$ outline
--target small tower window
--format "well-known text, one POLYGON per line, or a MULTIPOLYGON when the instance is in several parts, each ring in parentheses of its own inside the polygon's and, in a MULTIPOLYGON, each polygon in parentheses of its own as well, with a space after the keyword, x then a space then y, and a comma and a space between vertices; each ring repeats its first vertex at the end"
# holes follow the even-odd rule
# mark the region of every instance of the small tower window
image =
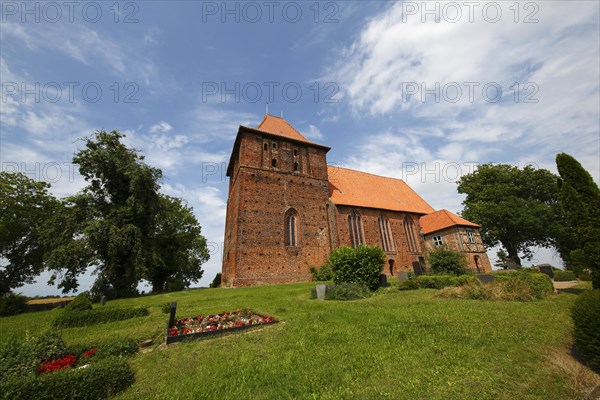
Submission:
POLYGON ((277 147, 277 145, 274 141, 272 144, 273 149, 276 149, 277 147))
POLYGON ((297 172, 299 171, 299 164, 300 163, 296 162, 294 164, 294 171, 297 172))
POLYGON ((272 161, 272 166, 273 168, 277 167, 277 159, 273 158, 272 161))
POLYGON ((298 156, 298 151, 296 148, 294 151, 294 156, 298 156))
POLYGON ((265 151, 268 150, 268 145, 269 144, 265 143, 263 144, 263 148, 265 151))

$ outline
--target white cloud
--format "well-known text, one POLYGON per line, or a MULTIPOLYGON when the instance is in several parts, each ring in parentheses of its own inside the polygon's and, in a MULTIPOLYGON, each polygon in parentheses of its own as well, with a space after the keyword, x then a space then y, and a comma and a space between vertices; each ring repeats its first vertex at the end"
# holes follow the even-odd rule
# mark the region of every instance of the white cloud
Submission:
MULTIPOLYGON (((328 76, 339 83, 345 104, 357 116, 367 114, 373 117, 390 116, 397 120, 418 120, 420 133, 394 129, 391 135, 424 137, 430 132, 437 138, 419 142, 421 146, 432 150, 428 158, 413 158, 421 161, 448 160, 513 162, 524 159, 551 166, 556 152, 566 152, 578 158, 596 179, 600 180, 599 139, 600 79, 597 72, 600 67, 599 3, 593 2, 539 2, 538 23, 515 23, 510 3, 502 3, 503 18, 496 24, 485 22, 480 10, 474 14, 475 22, 470 24, 465 10, 459 23, 439 22, 421 22, 421 15, 403 15, 406 5, 399 1, 369 21, 357 35, 352 44, 343 49, 339 60, 328 68, 328 76), (486 101, 482 89, 486 83, 499 83, 504 95, 497 103, 486 101), (462 97, 455 103, 450 101, 451 92, 443 96, 443 86, 457 82, 462 91, 462 97), (440 102, 431 93, 423 99, 423 88, 434 89, 437 82, 440 86, 440 102), (515 81, 521 84, 518 101, 511 87, 515 81), (469 97, 469 82, 476 82, 473 101, 469 97), (413 83, 417 84, 417 94, 408 97, 405 90, 414 88, 413 83), (533 95, 534 103, 523 102, 527 95, 533 95), (526 90, 522 89, 524 83, 532 83, 526 90)), ((367 152, 364 159, 381 156, 369 152, 373 141, 363 141, 360 148, 367 152)), ((382 140, 390 140, 389 135, 380 135, 382 140)), ((411 3, 420 8, 425 3, 411 3)))
POLYGON ((302 133, 304 136, 310 139, 324 139, 324 136, 319 129, 315 126, 311 124, 309 124, 307 129, 303 130, 302 133))
POLYGON ((168 123, 164 121, 162 121, 157 124, 151 126, 149 132, 153 134, 159 132, 168 132, 172 130, 172 126, 168 123))

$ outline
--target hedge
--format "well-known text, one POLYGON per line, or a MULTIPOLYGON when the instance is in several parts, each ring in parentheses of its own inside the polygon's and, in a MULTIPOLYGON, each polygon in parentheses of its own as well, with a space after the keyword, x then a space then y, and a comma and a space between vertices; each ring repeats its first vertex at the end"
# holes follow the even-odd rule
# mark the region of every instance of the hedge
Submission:
MULTIPOLYGON (((344 301, 349 300, 354 300, 366 298, 371 296, 374 294, 365 285, 345 282, 343 283, 326 285, 325 300, 340 300, 344 301)), ((312 297, 313 299, 317 298, 316 288, 312 288, 312 297)))
POLYGON ((63 328, 74 327, 88 326, 97 324, 124 320, 136 317, 146 316, 149 315, 148 309, 144 307, 137 308, 96 308, 91 310, 63 312, 56 317, 52 324, 55 327, 59 327, 63 328))
POLYGON ((17 294, 11 293, 6 293, 0 297, 0 316, 5 316, 16 315, 25 312, 27 309, 26 303, 29 300, 28 297, 17 294))
POLYGON ((73 399, 87 400, 104 399, 129 387, 134 381, 134 375, 128 364, 126 359, 117 357, 110 357, 92 362, 85 368, 69 368, 56 372, 40 375, 31 374, 23 376, 12 375, 7 379, 0 382, 0 391, 4 399, 10 399, 14 400, 34 398, 38 400, 73 399))
POLYGON ((496 273, 495 285, 499 296, 511 300, 527 301, 537 299, 542 299, 546 297, 554 291, 554 287, 551 279, 545 274, 536 272, 530 273, 518 271, 503 273, 496 273))
POLYGON ((600 373, 600 289, 596 289, 582 294, 577 298, 572 309, 571 313, 574 324, 574 331, 575 345, 581 352, 583 357, 587 360, 590 367, 600 373))
POLYGON ((445 297, 467 299, 492 300, 517 301, 530 301, 544 298, 553 293, 553 286, 552 282, 548 276, 540 273, 522 272, 510 272, 508 273, 499 273, 495 274, 496 278, 492 284, 482 285, 478 282, 468 283, 459 287, 447 287, 441 290, 438 294, 439 297, 445 297))
POLYGON ((69 303, 65 307, 64 311, 81 311, 90 310, 93 308, 91 298, 87 292, 83 292, 78 295, 69 303))
POLYGON ((445 287, 451 287, 462 286, 469 283, 476 283, 477 279, 474 275, 462 275, 458 276, 454 275, 422 275, 417 278, 416 282, 420 288, 426 288, 441 289, 445 287))
POLYGON ((566 270, 562 271, 558 271, 554 273, 554 281, 573 281, 577 279, 574 272, 569 270, 566 270))

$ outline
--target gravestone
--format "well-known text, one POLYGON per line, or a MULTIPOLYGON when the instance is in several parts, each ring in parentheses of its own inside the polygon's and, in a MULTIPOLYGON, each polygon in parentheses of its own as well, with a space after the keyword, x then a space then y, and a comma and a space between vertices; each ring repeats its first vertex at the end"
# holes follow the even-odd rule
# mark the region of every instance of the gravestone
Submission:
POLYGON ((102 296, 100 302, 101 306, 104 306, 105 305, 107 300, 106 301, 106 296, 102 296))
POLYGON ((171 328, 175 324, 175 320, 176 312, 177 302, 173 302, 171 303, 170 316, 169 321, 167 329, 171 328))
POLYGON ((327 286, 326 284, 320 284, 316 286, 317 300, 325 300, 325 298, 327 286))
POLYGON ((494 282, 495 278, 495 276, 491 274, 475 274, 475 276, 481 284, 490 284, 494 282))
POLYGON ((415 275, 419 276, 423 274, 423 271, 420 262, 415 261, 415 262, 412 263, 414 274, 415 272, 415 275))
POLYGON ((379 277, 379 286, 382 287, 387 287, 389 286, 387 280, 387 276, 384 274, 380 274, 379 277))
POLYGON ((540 272, 545 274, 551 279, 555 278, 554 277, 554 273, 551 265, 549 264, 541 264, 537 266, 537 267, 540 272))
POLYGON ((402 283, 408 280, 408 271, 399 271, 398 274, 398 282, 401 283, 402 283))

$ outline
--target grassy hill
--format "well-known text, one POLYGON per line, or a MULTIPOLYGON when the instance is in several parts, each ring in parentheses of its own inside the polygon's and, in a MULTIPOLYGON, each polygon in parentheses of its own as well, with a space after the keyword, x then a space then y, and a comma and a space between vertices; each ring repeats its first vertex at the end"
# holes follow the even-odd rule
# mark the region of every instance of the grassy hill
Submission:
MULTIPOLYGON (((566 293, 552 296, 546 300, 527 303, 437 299, 434 290, 401 291, 392 290, 369 299, 346 302, 309 300, 309 290, 315 283, 304 283, 251 288, 194 290, 108 302, 105 307, 150 306, 151 316, 82 328, 63 329, 61 333, 68 344, 87 343, 117 336, 126 336, 141 339, 155 338, 156 345, 136 355, 131 361, 136 375, 136 383, 117 398, 122 399, 355 399, 387 398, 397 399, 569 399, 575 396, 567 374, 551 362, 554 355, 568 347, 572 328, 569 310, 577 295, 566 293), (246 307, 279 318, 281 323, 251 331, 178 344, 160 350, 168 315, 161 311, 163 304, 178 301, 178 316, 184 317, 233 310, 246 307)), ((0 319, 0 340, 46 330, 59 309, 0 319)))

